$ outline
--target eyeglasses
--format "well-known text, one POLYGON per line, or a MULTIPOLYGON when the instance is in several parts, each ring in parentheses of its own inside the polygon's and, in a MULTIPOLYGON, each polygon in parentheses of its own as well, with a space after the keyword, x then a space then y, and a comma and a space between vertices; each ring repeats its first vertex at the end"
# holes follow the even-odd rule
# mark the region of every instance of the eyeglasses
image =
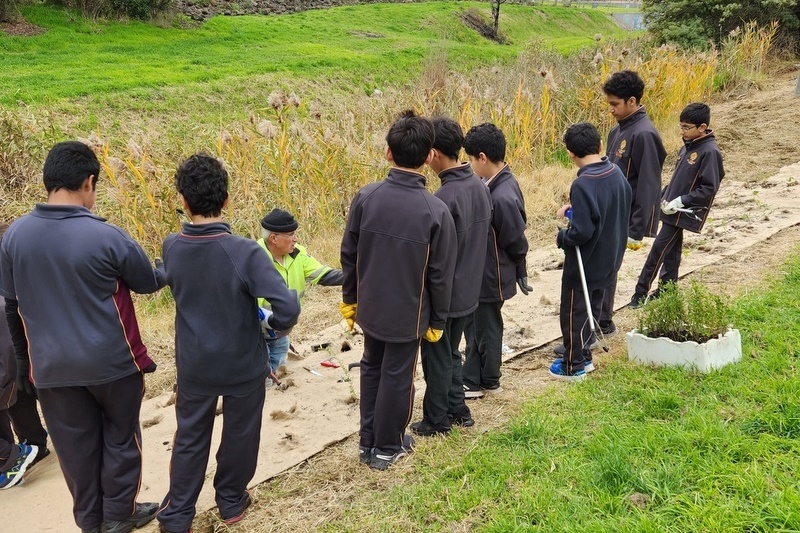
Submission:
POLYGON ((686 132, 698 127, 698 125, 680 125, 680 130, 684 132, 686 132))
POLYGON ((295 232, 287 233, 279 233, 275 232, 274 234, 277 236, 281 236, 289 238, 294 238, 296 235, 296 230, 295 232))

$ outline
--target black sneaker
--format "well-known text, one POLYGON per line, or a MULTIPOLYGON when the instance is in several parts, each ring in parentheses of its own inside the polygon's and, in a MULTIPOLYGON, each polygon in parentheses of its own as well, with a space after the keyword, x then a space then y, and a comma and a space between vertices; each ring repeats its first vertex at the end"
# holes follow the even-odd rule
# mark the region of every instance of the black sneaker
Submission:
POLYGON ((500 393, 504 392, 504 389, 499 385, 501 384, 497 383, 492 385, 486 386, 481 386, 481 390, 482 392, 491 394, 494 393, 500 393))
POLYGON ((359 462, 363 464, 369 464, 372 458, 373 448, 359 445, 359 462))
POLYGON ((461 414, 455 415, 449 414, 448 416, 451 422, 451 425, 457 425, 463 427, 470 427, 474 426, 475 422, 471 415, 472 414, 461 414))
POLYGON ((610 321, 600 321, 600 329, 605 337, 610 337, 615 335, 618 331, 613 321, 609 320, 610 321))
POLYGON ((422 436, 447 435, 451 430, 451 426, 442 426, 434 425, 424 418, 421 420, 411 424, 410 429, 416 434, 422 436))
POLYGON ((155 502, 149 502, 145 503, 136 503, 135 512, 129 518, 122 520, 105 520, 102 525, 102 533, 128 533, 134 529, 145 525, 154 519, 159 508, 159 504, 155 502))
POLYGON ((36 457, 32 463, 31 463, 29 468, 34 466, 51 453, 49 449, 43 446, 40 446, 39 449, 38 453, 36 457))
POLYGON ((375 447, 369 464, 370 468, 384 471, 401 459, 407 456, 413 452, 414 441, 411 436, 406 434, 403 438, 403 444, 400 449, 400 450, 394 453, 388 452, 384 452, 375 447))
POLYGON ((630 309, 638 309, 645 305, 648 299, 647 295, 635 294, 631 298, 629 305, 630 309))
POLYGON ((465 399, 475 399, 484 397, 484 392, 479 388, 473 388, 465 384, 464 387, 464 393, 465 399))

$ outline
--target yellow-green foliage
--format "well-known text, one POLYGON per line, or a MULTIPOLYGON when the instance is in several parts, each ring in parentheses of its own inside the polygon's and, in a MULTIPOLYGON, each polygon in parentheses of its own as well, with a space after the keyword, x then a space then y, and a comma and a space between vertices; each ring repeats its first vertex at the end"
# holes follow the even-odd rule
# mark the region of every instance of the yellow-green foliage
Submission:
MULTIPOLYGON (((679 112, 688 102, 708 100, 718 66, 718 53, 689 54, 674 47, 648 48, 645 42, 603 43, 599 34, 593 50, 566 58, 533 44, 520 56, 516 66, 487 68, 460 75, 447 68, 448 58, 434 50, 418 84, 373 95, 358 92, 345 97, 319 86, 298 94, 275 91, 262 108, 251 110, 249 120, 243 123, 221 123, 217 131, 196 131, 202 147, 225 161, 231 173, 231 205, 227 215, 236 233, 256 237, 261 216, 276 205, 292 210, 302 223, 303 239, 321 258, 334 263, 349 201, 361 185, 383 178, 386 168, 384 135, 396 114, 406 107, 425 114, 445 113, 457 119, 465 129, 484 121, 493 121, 507 134, 508 146, 507 159, 523 185, 534 238, 552 234, 552 214, 565 196, 574 175, 560 141, 563 130, 572 122, 590 120, 606 131, 613 125, 600 87, 611 72, 628 68, 638 71, 646 83, 644 103, 658 128, 672 133, 679 112)), ((86 141, 96 147, 108 179, 101 183, 98 212, 130 231, 153 254, 159 253, 163 236, 179 227, 178 200, 171 178, 181 158, 187 156, 180 140, 166 141, 145 131, 131 139, 104 138, 107 132, 94 132, 86 141)), ((23 197, 9 190, 11 208, 3 211, 17 216, 30 208, 30 196, 23 197)), ((742 33, 751 34, 764 46, 765 35, 748 26, 742 33)), ((745 41, 740 38, 730 42, 735 48, 745 41)), ((436 178, 429 180, 432 189, 438 186, 436 178)))

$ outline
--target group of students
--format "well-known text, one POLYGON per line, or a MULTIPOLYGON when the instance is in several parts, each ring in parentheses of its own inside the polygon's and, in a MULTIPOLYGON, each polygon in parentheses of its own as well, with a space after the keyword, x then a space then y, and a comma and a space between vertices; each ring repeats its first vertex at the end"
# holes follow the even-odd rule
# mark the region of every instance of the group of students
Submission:
MULTIPOLYGON (((392 166, 384 180, 364 186, 352 200, 341 246, 341 270, 323 266, 296 243, 297 220, 288 212, 276 208, 262 219, 263 237, 259 242, 233 235, 221 215, 228 202, 228 175, 221 161, 201 152, 179 165, 174 182, 190 222, 164 240, 161 259, 152 264, 140 246, 120 229, 92 213, 100 165, 92 150, 73 140, 54 145, 44 164, 43 179, 48 198, 0 234, 0 294, 4 299, 8 330, 0 335, 0 489, 18 483, 27 468, 47 451, 44 428, 30 428, 14 410, 35 411, 35 393, 72 497, 75 522, 84 533, 126 533, 156 518, 163 533, 191 532, 196 502, 203 484, 218 399, 222 397, 222 436, 213 485, 220 514, 226 525, 240 521, 251 500, 246 488, 256 469, 267 377, 285 360, 289 342, 285 334, 297 322, 304 284, 342 285, 341 314, 351 330, 357 321, 365 336, 361 363, 359 461, 382 471, 410 452, 414 442, 406 432, 412 413, 417 354, 421 352, 426 388, 421 419, 410 426, 413 433, 425 436, 449 433, 453 425, 467 427, 475 424, 465 400, 500 391, 504 302, 520 291, 528 295, 526 217, 523 194, 505 159, 506 140, 501 130, 489 122, 473 127, 464 135, 458 123, 446 117, 425 118, 407 110, 392 124, 386 137, 386 157, 392 166), (140 336, 130 292, 150 294, 168 285, 175 300, 176 430, 171 457, 169 490, 162 503, 137 503, 142 461, 139 416, 146 373, 157 370, 140 336), (422 171, 427 164, 438 176, 442 185, 431 195, 422 171), (459 347, 463 336, 467 346, 463 363, 459 347), (462 147, 470 161, 459 162, 462 147), (12 423, 21 443, 15 445, 12 423)), ((570 224, 558 232, 557 245, 565 250, 560 312, 563 340, 549 373, 560 379, 577 382, 594 369, 591 352, 599 340, 586 332, 589 321, 597 319, 601 336, 615 331, 611 315, 617 273, 626 248, 640 249, 643 236, 655 236, 660 212, 665 214, 630 305, 643 305, 660 269, 662 283, 677 280, 683 230, 700 231, 724 172, 711 129, 708 105, 690 103, 679 117, 684 141, 671 182, 660 190, 663 144, 640 102, 645 85, 634 71, 614 73, 603 87, 611 110, 618 123, 609 135, 606 158, 598 129, 590 123, 572 124, 564 134, 565 147, 580 170, 570 189, 570 202, 556 213, 570 224)))

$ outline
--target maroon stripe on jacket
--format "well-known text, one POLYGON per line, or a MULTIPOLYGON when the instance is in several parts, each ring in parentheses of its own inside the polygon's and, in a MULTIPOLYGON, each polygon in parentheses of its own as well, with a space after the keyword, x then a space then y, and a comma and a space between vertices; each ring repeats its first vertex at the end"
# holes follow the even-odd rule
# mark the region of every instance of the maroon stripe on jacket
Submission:
POLYGON ((141 371, 154 363, 147 353, 147 349, 142 340, 134 307, 129 289, 122 279, 118 279, 116 292, 112 295, 116 306, 123 331, 135 364, 140 372, 141 371))

